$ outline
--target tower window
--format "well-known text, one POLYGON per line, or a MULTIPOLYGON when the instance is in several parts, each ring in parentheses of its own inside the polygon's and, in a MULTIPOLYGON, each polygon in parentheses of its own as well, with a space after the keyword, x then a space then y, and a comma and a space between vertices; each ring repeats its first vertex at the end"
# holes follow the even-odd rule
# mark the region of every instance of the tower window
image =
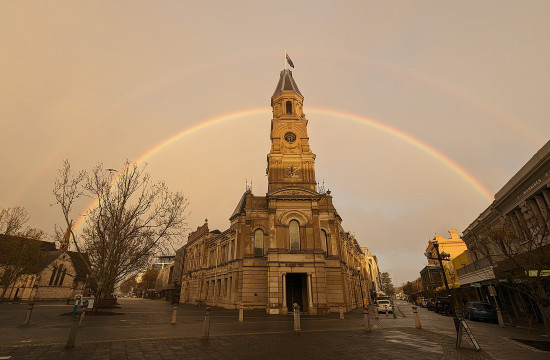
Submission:
POLYGON ((292 103, 291 101, 287 101, 286 104, 286 113, 287 115, 291 115, 292 113, 292 103))
POLYGON ((258 257, 264 256, 264 233, 261 229, 257 229, 254 234, 254 256, 260 256, 258 257))
POLYGON ((325 230, 321 230, 321 247, 325 254, 325 256, 328 256, 327 235, 325 230))
POLYGON ((300 226, 297 220, 291 220, 289 224, 290 249, 292 252, 292 250, 299 251, 300 249, 300 226))

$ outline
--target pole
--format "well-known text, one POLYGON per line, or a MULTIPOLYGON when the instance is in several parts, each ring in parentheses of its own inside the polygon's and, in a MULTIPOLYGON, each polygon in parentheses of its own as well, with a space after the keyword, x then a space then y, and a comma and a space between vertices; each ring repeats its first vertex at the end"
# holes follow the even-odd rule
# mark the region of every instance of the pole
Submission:
POLYGON ((207 340, 209 337, 209 330, 211 314, 211 309, 212 308, 208 307, 206 309, 205 317, 203 325, 203 330, 202 339, 203 339, 207 340))
POLYGON ((343 305, 339 305, 339 309, 340 319, 344 320, 342 319, 344 319, 344 314, 343 305))
POLYGON ((365 300, 363 294, 361 278, 361 273, 359 268, 358 272, 359 278, 359 282, 361 294, 362 304, 363 302, 363 307, 367 306, 366 305, 365 300))
POLYGON ((29 324, 33 309, 34 305, 34 302, 30 302, 28 305, 28 306, 24 323, 25 327, 26 326, 29 324))
POLYGON ((293 304, 294 314, 294 332, 297 334, 301 334, 300 314, 300 308, 298 304, 296 303, 293 304))
POLYGON ((420 329, 422 328, 421 325, 418 313, 417 308, 416 306, 412 306, 413 311, 415 320, 415 325, 416 329, 420 329))
POLYGON ((173 311, 171 320, 171 324, 176 324, 177 316, 178 305, 174 305, 173 307, 173 311))
POLYGON ((363 313, 364 315, 365 327, 365 331, 369 332, 372 330, 371 327, 370 323, 368 307, 364 307, 363 313))
MULTIPOLYGON (((80 323, 78 318, 74 316, 73 320, 69 335, 65 348, 74 348, 76 340, 77 331, 80 323)), ((81 317, 82 319, 82 314, 81 317)))
POLYGON ((286 56, 287 52, 285 47, 284 56, 284 70, 288 69, 287 68, 287 63, 286 56))
POLYGON ((456 312, 454 308, 454 299, 451 294, 447 279, 445 270, 443 266, 442 258, 439 251, 439 245, 436 240, 435 242, 434 240, 433 244, 436 251, 438 261, 443 274, 444 283, 450 298, 449 300, 451 312, 453 313, 453 320, 455 325, 455 329, 457 333, 458 332, 460 327, 460 322, 457 316, 456 312))
POLYGON ((242 303, 241 303, 239 307, 239 317, 238 321, 241 322, 245 321, 244 320, 244 309, 242 303))

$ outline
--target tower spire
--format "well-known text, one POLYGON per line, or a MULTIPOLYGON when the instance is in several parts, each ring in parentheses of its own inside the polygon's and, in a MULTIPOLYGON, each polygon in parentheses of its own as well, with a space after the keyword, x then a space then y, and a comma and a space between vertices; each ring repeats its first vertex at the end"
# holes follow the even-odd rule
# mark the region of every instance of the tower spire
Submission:
POLYGON ((307 132, 307 120, 303 111, 303 102, 304 98, 293 78, 291 70, 286 69, 280 72, 280 77, 271 100, 271 105, 273 109, 273 114, 271 135, 272 147, 268 157, 267 173, 268 177, 268 192, 288 187, 301 187, 312 191, 316 191, 314 164, 315 157, 309 146, 309 138, 307 132))

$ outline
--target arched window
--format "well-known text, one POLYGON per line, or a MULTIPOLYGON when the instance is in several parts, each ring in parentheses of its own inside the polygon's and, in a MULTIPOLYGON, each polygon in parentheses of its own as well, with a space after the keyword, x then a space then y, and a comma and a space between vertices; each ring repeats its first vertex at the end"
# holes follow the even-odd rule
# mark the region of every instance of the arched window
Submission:
POLYGON ((325 254, 325 256, 328 256, 328 250, 327 235, 325 230, 321 230, 321 247, 325 254))
POLYGON ((60 265, 59 269, 58 269, 56 278, 54 282, 54 284, 56 287, 59 283, 59 280, 62 273, 63 267, 63 265, 60 265))
POLYGON ((59 285, 62 286, 63 284, 64 279, 67 271, 67 269, 63 269, 62 275, 60 281, 59 280, 59 285))
POLYGON ((291 101, 287 101, 286 104, 286 113, 287 115, 291 115, 292 113, 292 103, 291 101))
POLYGON ((264 233, 261 229, 257 229, 254 233, 254 256, 264 256, 264 233))
POLYGON ((294 250, 300 250, 300 226, 297 220, 291 220, 289 224, 290 249, 291 251, 294 250))
POLYGON ((54 267, 49 283, 49 285, 52 285, 55 278, 56 273, 57 271, 57 267, 54 267))

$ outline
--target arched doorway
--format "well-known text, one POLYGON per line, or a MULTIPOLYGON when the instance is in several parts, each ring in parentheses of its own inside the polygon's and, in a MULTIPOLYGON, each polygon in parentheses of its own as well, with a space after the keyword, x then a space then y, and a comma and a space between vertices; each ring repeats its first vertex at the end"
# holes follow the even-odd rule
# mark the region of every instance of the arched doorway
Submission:
POLYGON ((293 312, 293 304, 296 303, 300 306, 301 311, 307 311, 308 300, 307 287, 307 273, 286 273, 286 302, 289 313, 293 312))

